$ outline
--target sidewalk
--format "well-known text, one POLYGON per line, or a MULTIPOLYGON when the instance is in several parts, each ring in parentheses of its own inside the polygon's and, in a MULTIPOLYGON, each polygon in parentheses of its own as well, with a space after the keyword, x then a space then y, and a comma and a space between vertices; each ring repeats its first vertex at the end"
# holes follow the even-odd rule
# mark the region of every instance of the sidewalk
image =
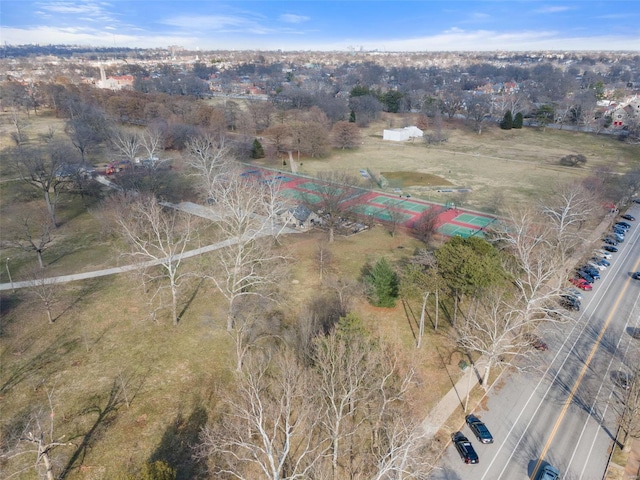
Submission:
POLYGON ((459 407, 464 409, 468 393, 477 385, 480 383, 485 365, 485 361, 482 357, 474 364, 469 366, 464 370, 464 374, 456 383, 441 399, 438 404, 434 407, 423 421, 421 426, 424 431, 427 438, 432 438, 441 428, 445 426, 448 419, 455 411, 459 407))

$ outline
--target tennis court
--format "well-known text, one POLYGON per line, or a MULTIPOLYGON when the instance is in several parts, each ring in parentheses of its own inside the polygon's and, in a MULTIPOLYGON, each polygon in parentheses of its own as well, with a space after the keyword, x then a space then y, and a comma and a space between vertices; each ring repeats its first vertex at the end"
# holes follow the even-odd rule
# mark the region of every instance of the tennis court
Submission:
POLYGON ((369 202, 376 203, 390 207, 396 209, 400 209, 420 213, 431 208, 431 206, 423 204, 418 203, 404 199, 402 200, 390 197, 378 195, 378 196, 368 199, 369 202))
POLYGON ((326 186, 319 183, 307 182, 296 185, 296 188, 299 188, 311 191, 322 193, 329 193, 327 192, 335 193, 335 195, 342 195, 342 189, 336 187, 332 187, 328 191, 326 186))
POLYGON ((305 203, 320 203, 322 200, 320 196, 310 193, 292 189, 284 189, 279 192, 284 196, 305 203))
POLYGON ((465 238, 472 236, 484 236, 483 232, 476 229, 446 223, 437 229, 439 233, 449 236, 461 236, 465 238))
POLYGON ((480 227, 485 227, 491 223, 495 220, 494 218, 466 213, 462 213, 454 218, 453 221, 463 223, 480 227))
POLYGON ((397 211, 390 212, 388 208, 383 208, 365 204, 355 205, 353 209, 355 213, 368 216, 372 216, 382 221, 401 223, 404 223, 413 217, 413 215, 408 214, 397 211))

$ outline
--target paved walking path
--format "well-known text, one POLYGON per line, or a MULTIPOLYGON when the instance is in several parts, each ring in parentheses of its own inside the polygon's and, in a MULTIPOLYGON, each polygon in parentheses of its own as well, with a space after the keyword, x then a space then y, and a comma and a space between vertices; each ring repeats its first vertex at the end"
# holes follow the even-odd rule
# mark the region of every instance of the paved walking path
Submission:
MULTIPOLYGON (((82 273, 53 277, 42 279, 22 281, 18 281, 0 284, 0 291, 4 291, 30 287, 37 285, 43 284, 47 285, 64 283, 117 274, 131 271, 142 268, 162 264, 168 261, 168 257, 135 264, 82 273)), ((205 218, 216 219, 217 215, 208 208, 189 202, 185 202, 180 204, 175 204, 163 203, 168 206, 200 216, 205 218)), ((175 258, 180 259, 189 258, 237 243, 238 239, 237 237, 185 252, 175 258)), ((281 234, 300 233, 302 231, 276 224, 270 228, 267 228, 255 235, 258 237, 281 234)))
MULTIPOLYGON (((423 421, 421 425, 427 438, 432 438, 442 427, 446 427, 449 417, 459 408, 464 409, 467 402, 467 396, 474 387, 480 383, 486 363, 482 357, 474 364, 469 366, 465 369, 465 373, 445 395, 440 400, 423 421)), ((451 430, 457 430, 459 425, 455 426, 451 426, 451 430)), ((473 404, 469 405, 471 411, 473 408, 473 404)))

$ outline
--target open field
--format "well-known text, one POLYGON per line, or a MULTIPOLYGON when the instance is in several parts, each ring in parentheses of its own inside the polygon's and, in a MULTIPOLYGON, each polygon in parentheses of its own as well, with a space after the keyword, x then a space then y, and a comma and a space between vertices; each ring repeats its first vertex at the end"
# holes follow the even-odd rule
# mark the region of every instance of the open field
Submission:
MULTIPOLYGON (((560 130, 528 128, 507 131, 488 125, 479 136, 458 123, 445 124, 443 131, 448 140, 440 145, 426 145, 420 140, 402 143, 382 141, 382 130, 389 127, 389 121, 382 120, 365 129, 362 146, 352 151, 338 150, 326 159, 305 158, 299 169, 300 173, 313 175, 317 172, 340 169, 349 171, 356 177, 360 169, 366 168, 390 178, 391 189, 402 183, 403 193, 444 204, 458 194, 437 192, 438 187, 469 188, 473 191, 464 195, 463 206, 485 211, 497 196, 502 196, 509 203, 524 203, 533 201, 550 192, 557 183, 586 177, 603 168, 622 173, 640 166, 640 153, 637 145, 626 144, 610 136, 585 134, 560 130), (561 157, 570 153, 583 154, 587 159, 586 167, 578 168, 560 166, 558 162, 561 157), (421 178, 420 174, 429 174, 430 178, 421 178)), ((270 166, 276 167, 277 161, 272 161, 270 166)), ((396 121, 394 127, 404 125, 396 121)))
MULTIPOLYGON (((47 392, 53 393, 56 433, 73 444, 55 450, 57 473, 69 466, 67 479, 110 479, 149 460, 163 459, 178 469, 178 479, 205 478, 203 466, 192 459, 190 447, 233 378, 234 357, 231 339, 225 331, 221 299, 210 284, 191 284, 182 305, 185 309, 180 324, 174 328, 166 318, 151 321, 138 279, 122 275, 59 286, 53 311, 56 322, 49 326, 42 306, 28 291, 4 292, 0 301, 0 437, 8 443, 35 411, 47 405, 47 392)), ((498 191, 510 202, 533 201, 559 180, 585 176, 602 165, 621 172, 640 164, 637 148, 608 138, 548 130, 504 131, 488 128, 478 137, 460 126, 446 130, 448 141, 440 146, 381 142, 386 120, 367 129, 362 148, 352 152, 339 151, 327 159, 304 159, 300 172, 310 174, 324 170, 369 168, 403 184, 403 191, 432 201, 447 202, 448 194, 436 192, 437 186, 472 188, 465 204, 482 210, 498 191), (585 168, 573 169, 556 165, 557 158, 568 153, 584 153, 589 160, 585 168)), ((451 350, 443 329, 435 334, 429 324, 421 350, 413 349, 419 305, 400 303, 393 309, 376 308, 357 298, 352 308, 372 331, 398 346, 398 350, 416 370, 416 385, 411 395, 418 416, 428 411, 460 376, 459 353, 451 350)), ((53 275, 92 270, 123 263, 116 240, 105 232, 98 216, 89 213, 77 197, 62 201, 57 241, 45 255, 46 271, 53 275)), ((356 280, 364 264, 384 256, 394 261, 411 254, 419 244, 402 234, 392 237, 381 227, 351 237, 338 239, 331 248, 337 275, 356 280)), ((287 286, 286 317, 294 320, 306 303, 321 289, 314 259, 322 232, 288 236, 282 246, 295 257, 287 286)), ((39 198, 10 181, 0 185, 1 218, 17 217, 41 206, 39 198)), ((14 280, 26 279, 35 262, 35 255, 4 247, 0 252, 11 259, 10 265, 14 280)), ((31 119, 33 136, 60 120, 49 117, 31 119)), ((1 140, 6 145, 8 128, 4 117, 1 140)), ((13 478, 34 479, 34 469, 13 478)), ((7 282, 6 268, 1 268, 0 281, 7 282)), ((97 151, 91 160, 103 161, 97 151)), ((440 325, 447 324, 443 313, 440 325)), ((3 228, 3 238, 11 232, 3 228)))

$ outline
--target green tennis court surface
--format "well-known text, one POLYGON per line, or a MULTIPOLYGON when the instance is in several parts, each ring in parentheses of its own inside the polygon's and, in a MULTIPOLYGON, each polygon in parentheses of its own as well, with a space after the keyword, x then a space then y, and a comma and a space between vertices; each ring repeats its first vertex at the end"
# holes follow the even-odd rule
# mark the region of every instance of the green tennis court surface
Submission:
POLYGON ((306 182, 296 185, 296 188, 299 188, 307 190, 316 192, 335 193, 335 195, 342 195, 342 189, 335 187, 329 187, 329 189, 325 186, 316 183, 310 182, 306 182))
POLYGON ((281 190, 281 194, 289 198, 295 199, 295 200, 308 203, 320 203, 322 200, 320 196, 311 193, 290 189, 281 190))
POLYGON ((485 227, 494 221, 494 219, 489 217, 475 215, 467 213, 462 213, 464 214, 459 215, 452 220, 454 221, 464 223, 481 227, 485 227))
POLYGON ((412 215, 406 214, 398 211, 394 211, 393 214, 386 208, 375 207, 370 205, 358 205, 353 209, 356 213, 369 216, 372 216, 380 220, 390 222, 403 223, 413 217, 412 215))
POLYGON ((376 203, 387 206, 392 208, 399 209, 407 210, 415 212, 420 213, 431 208, 429 205, 420 204, 409 201, 397 199, 385 196, 381 196, 379 195, 368 200, 369 202, 376 203))
POLYGON ((484 236, 482 232, 478 230, 447 223, 438 228, 438 232, 448 236, 461 236, 465 238, 472 236, 484 236))

